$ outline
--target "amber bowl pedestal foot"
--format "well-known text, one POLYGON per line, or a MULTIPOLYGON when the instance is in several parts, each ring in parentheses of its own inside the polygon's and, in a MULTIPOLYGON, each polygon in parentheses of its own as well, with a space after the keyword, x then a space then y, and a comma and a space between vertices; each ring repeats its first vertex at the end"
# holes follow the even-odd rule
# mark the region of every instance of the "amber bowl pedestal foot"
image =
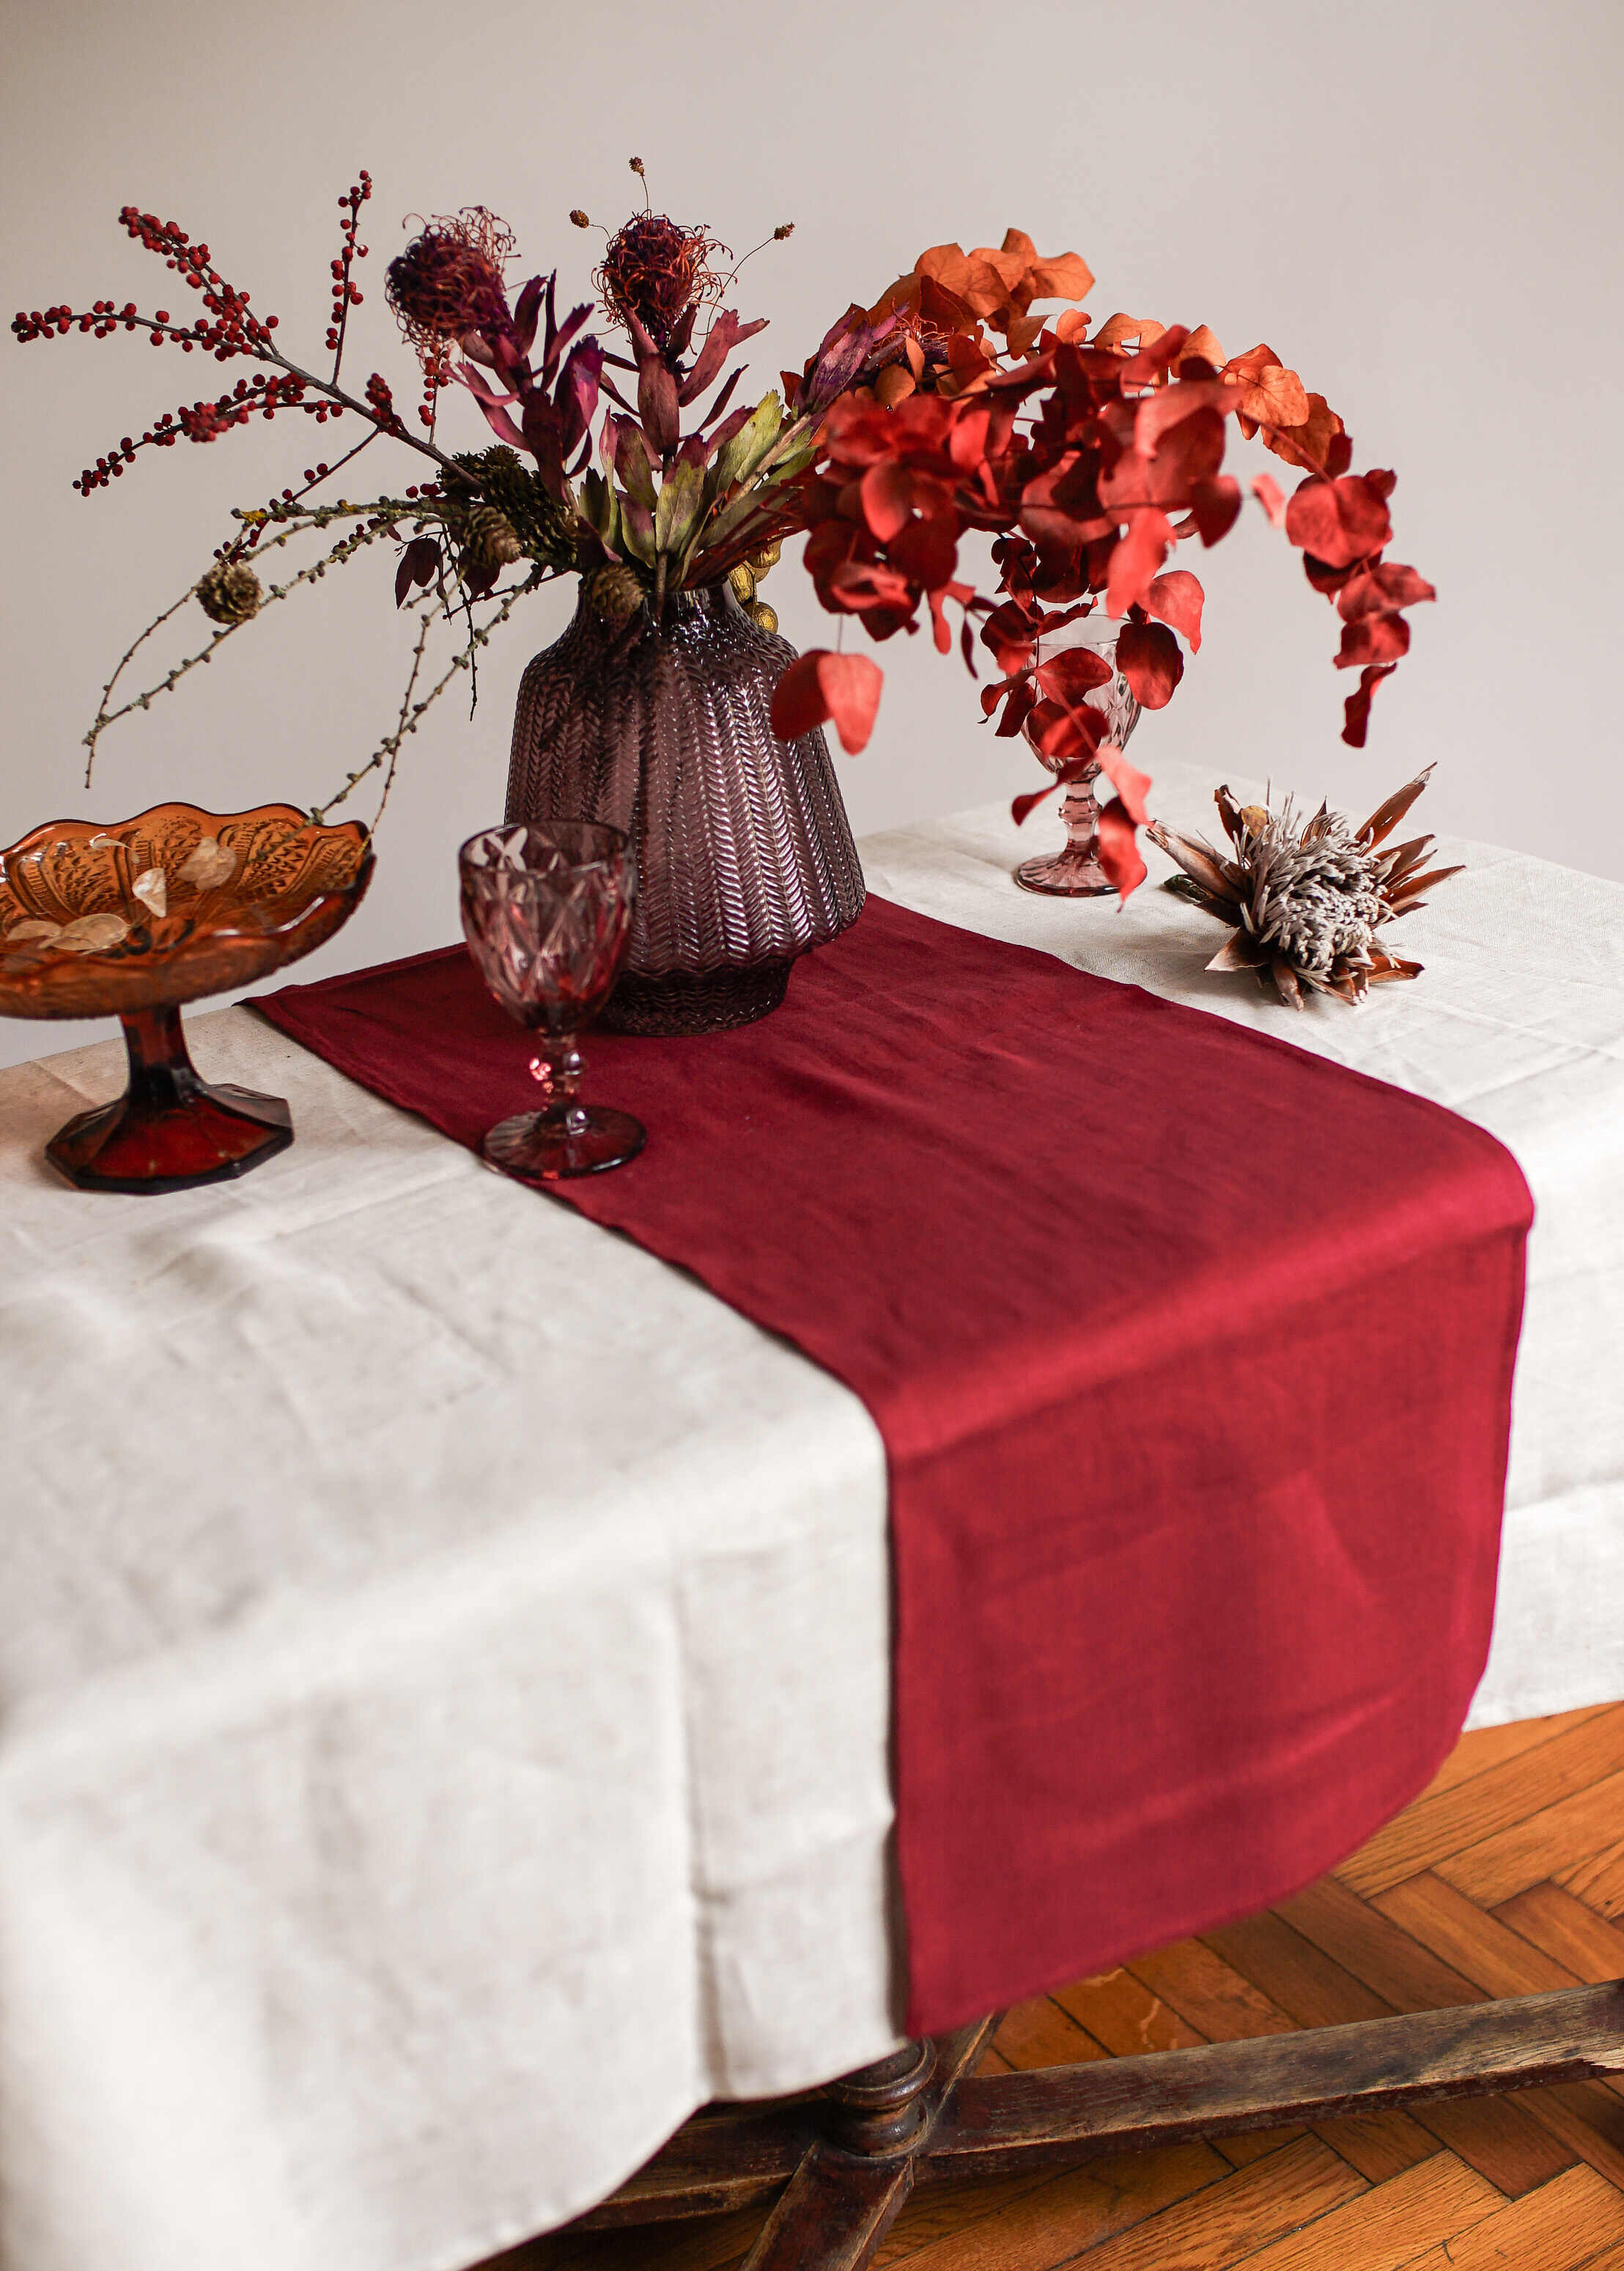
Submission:
POLYGON ((46 1144, 46 1158, 78 1189, 158 1195, 240 1176, 290 1146, 293 1139, 288 1103, 229 1084, 212 1085, 201 1080, 189 1057, 177 1007, 166 1006, 122 1017, 130 1068, 130 1086, 119 1099, 74 1116, 46 1144))

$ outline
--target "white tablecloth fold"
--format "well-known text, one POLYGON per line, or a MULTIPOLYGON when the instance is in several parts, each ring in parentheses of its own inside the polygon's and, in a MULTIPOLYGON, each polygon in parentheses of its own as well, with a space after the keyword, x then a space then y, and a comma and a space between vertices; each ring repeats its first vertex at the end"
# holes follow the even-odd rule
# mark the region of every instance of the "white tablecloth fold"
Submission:
MULTIPOLYGON (((884 1462, 873 1424, 846 1389, 641 1250, 487 1173, 471 1158, 234 1009, 188 1021, 204 1072, 290 1097, 297 1144, 243 1183, 152 1201, 77 1195, 40 1161, 50 1129, 122 1080, 116 1042, 0 1074, 0 1374, 7 1386, 0 1614, 0 2266, 6 2271, 452 2271, 601 2197, 704 2098, 803 2087, 882 2053, 894 2039, 896 1932, 890 1892, 884 1462)), ((1475 1724, 1624 1695, 1624 889, 1486 846, 1405 932, 1428 970, 1420 985, 1291 1019, 1247 987, 1202 976, 1217 927, 1148 887, 1124 913, 1016 893, 1006 871, 1050 820, 1017 834, 997 809, 869 840, 870 886, 910 905, 1270 1030, 1461 1111, 1509 1143, 1537 1197, 1495 1644, 1475 1724)), ((1174 822, 1205 826, 1207 782, 1165 767, 1157 805, 1174 822)), ((1086 1178, 1056 1198, 1057 1237, 1086 1205, 1086 1178)))

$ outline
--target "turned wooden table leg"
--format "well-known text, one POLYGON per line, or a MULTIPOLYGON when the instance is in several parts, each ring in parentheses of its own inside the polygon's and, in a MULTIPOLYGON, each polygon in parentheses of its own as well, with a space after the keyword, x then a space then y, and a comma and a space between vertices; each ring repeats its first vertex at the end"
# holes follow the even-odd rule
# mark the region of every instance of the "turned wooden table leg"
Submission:
POLYGON ((915 2150, 933 2127, 943 2094, 931 2087, 938 2072, 938 2049, 931 2042, 916 2042, 886 2059, 830 2085, 822 2108, 828 2135, 811 2146, 771 2215, 742 2271, 863 2271, 911 2192, 915 2175, 915 2150))

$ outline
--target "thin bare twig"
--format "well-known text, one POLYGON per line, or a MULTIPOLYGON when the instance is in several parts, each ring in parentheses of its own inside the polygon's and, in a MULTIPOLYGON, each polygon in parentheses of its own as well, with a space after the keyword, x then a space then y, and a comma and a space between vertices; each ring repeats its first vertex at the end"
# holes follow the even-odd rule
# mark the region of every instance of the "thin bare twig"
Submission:
POLYGON ((362 780, 388 763, 384 793, 386 799, 394 773, 394 761, 405 737, 416 731, 421 717, 454 681, 458 671, 471 667, 476 652, 506 621, 520 597, 552 577, 535 574, 501 594, 501 605, 486 623, 474 629, 467 643, 455 656, 442 676, 423 698, 412 705, 411 699, 429 627, 438 615, 426 616, 399 722, 364 764, 348 774, 344 786, 323 804, 312 807, 312 819, 323 824, 329 813, 347 799, 362 780))
MULTIPOLYGON (((322 506, 304 513, 267 541, 260 558, 311 528, 324 528, 331 520, 371 515, 370 524, 352 529, 319 560, 309 563, 284 585, 269 585, 256 612, 286 597, 304 584, 322 578, 330 565, 340 564, 382 534, 391 533, 398 519, 416 515, 417 507, 409 501, 385 500, 368 506, 322 506)), ((156 696, 170 690, 195 667, 211 659, 214 651, 254 617, 219 627, 205 646, 174 666, 163 679, 114 710, 108 706, 122 672, 149 637, 197 594, 195 583, 154 621, 128 649, 104 689, 99 711, 83 741, 88 751, 85 786, 91 786, 97 746, 104 731, 135 710, 146 710, 156 696)))

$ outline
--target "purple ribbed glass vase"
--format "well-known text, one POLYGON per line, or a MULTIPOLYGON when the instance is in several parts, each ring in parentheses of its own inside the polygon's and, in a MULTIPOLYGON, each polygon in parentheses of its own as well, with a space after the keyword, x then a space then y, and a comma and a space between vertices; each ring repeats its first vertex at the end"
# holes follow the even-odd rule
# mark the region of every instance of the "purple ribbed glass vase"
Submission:
POLYGON ((796 650, 753 624, 727 585, 674 594, 658 624, 641 608, 619 630, 598 618, 584 585, 575 618, 562 637, 527 666, 517 703, 507 808, 508 822, 584 818, 608 822, 630 835, 639 875, 627 963, 600 1022, 622 1031, 671 1033, 726 1030, 766 1014, 782 999, 793 958, 849 927, 864 904, 861 869, 822 732, 781 742, 768 722, 772 694, 796 650))

